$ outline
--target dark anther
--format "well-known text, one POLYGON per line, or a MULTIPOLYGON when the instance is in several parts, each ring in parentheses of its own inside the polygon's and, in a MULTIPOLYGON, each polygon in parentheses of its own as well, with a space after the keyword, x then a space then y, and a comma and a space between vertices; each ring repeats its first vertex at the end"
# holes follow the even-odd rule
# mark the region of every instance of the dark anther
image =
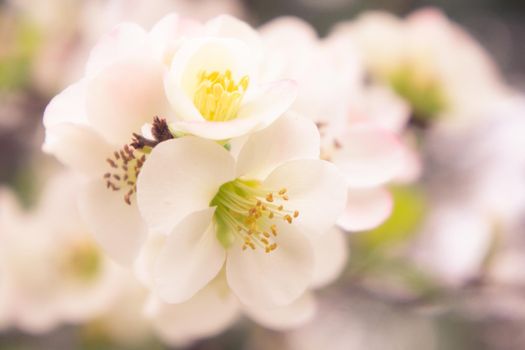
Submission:
POLYGON ((156 146, 159 142, 157 141, 151 140, 144 137, 138 134, 134 133, 133 132, 133 136, 132 141, 130 145, 134 148, 138 150, 142 149, 145 147, 150 147, 152 148, 156 146))
POLYGON ((156 116, 153 120, 152 131, 152 133, 156 141, 160 142, 168 140, 174 138, 172 134, 169 129, 166 119, 160 118, 156 116))

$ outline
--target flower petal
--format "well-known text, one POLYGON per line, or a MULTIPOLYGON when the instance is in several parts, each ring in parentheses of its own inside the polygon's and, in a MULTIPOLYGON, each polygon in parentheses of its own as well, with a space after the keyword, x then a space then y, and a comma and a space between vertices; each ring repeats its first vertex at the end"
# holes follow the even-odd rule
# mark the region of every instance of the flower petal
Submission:
POLYGON ((164 301, 170 303, 179 303, 187 301, 213 279, 221 269, 225 260, 226 252, 216 237, 214 225, 211 220, 216 208, 209 208, 190 215, 180 222, 169 235, 164 246, 160 252, 154 267, 154 288, 156 294, 164 301))
POLYGON ((98 131, 108 140, 115 144, 128 144, 133 132, 139 132, 141 127, 144 123, 151 122, 154 116, 168 116, 169 106, 163 90, 163 66, 149 58, 133 58, 110 65, 88 83, 86 94, 86 98, 88 118, 91 124, 98 131))
POLYGON ((263 249, 248 250, 243 251, 240 244, 236 244, 229 250, 226 265, 226 273, 229 286, 244 304, 259 307, 272 307, 288 305, 298 298, 306 289, 311 281, 314 265, 312 248, 308 239, 293 226, 279 221, 276 225, 279 232, 276 241, 278 245, 277 249, 270 253, 265 253, 263 249))
POLYGON ((252 55, 252 60, 259 62, 262 54, 262 43, 259 34, 248 24, 230 15, 220 15, 205 23, 205 27, 206 33, 211 36, 217 37, 234 38, 243 41, 249 48, 252 55))
POLYGON ((344 177, 333 164, 322 160, 296 160, 282 164, 273 171, 263 183, 262 187, 278 191, 282 188, 286 188, 289 200, 282 204, 289 210, 299 210, 299 217, 294 220, 294 225, 299 225, 302 230, 309 233, 322 234, 332 227, 344 209, 346 203, 347 189, 344 177))
POLYGON ((185 137, 163 142, 155 147, 142 168, 137 185, 137 200, 141 213, 152 230, 166 234, 170 232, 183 218, 192 213, 207 208, 221 185, 233 179, 234 175, 234 160, 223 147, 214 142, 193 137, 185 137))
POLYGON ((348 256, 348 248, 345 234, 339 229, 334 227, 325 234, 311 238, 314 251, 315 262, 312 286, 314 288, 321 288, 333 282, 341 273, 345 266, 348 256))
POLYGON ((121 23, 113 28, 111 31, 102 37, 90 53, 86 68, 86 76, 93 77, 105 68, 118 60, 132 56, 142 54, 144 50, 146 39, 146 33, 139 25, 132 23, 121 23))
POLYGON ((92 129, 86 126, 70 123, 60 123, 62 124, 53 125, 46 128, 46 140, 43 146, 43 150, 47 153, 52 154, 61 162, 79 172, 86 175, 95 177, 102 176, 108 167, 106 160, 114 151, 113 147, 102 137, 92 129))
POLYGON ((312 319, 315 314, 317 305, 312 294, 306 293, 289 305, 276 308, 246 308, 245 310, 248 315, 258 323, 270 329, 281 331, 299 327, 312 319))
POLYGON ((354 187, 373 187, 384 183, 392 179, 398 172, 403 156, 402 147, 396 137, 388 131, 367 123, 354 125, 348 128, 342 137, 338 139, 341 146, 339 150, 333 154, 332 160, 344 173, 348 181, 349 186, 354 187))
POLYGON ((161 61, 167 64, 171 63, 171 60, 178 47, 185 38, 200 34, 204 27, 198 22, 188 18, 181 17, 174 13, 167 15, 164 17, 154 25, 149 34, 149 38, 152 44, 152 48, 156 56, 161 61))
POLYGON ((109 255, 119 263, 127 266, 131 265, 138 253, 139 249, 146 237, 146 228, 134 200, 131 205, 127 205, 124 201, 122 192, 116 192, 108 190, 105 185, 104 181, 101 179, 87 183, 80 192, 79 201, 79 209, 86 223, 95 239, 109 255))
POLYGON ((363 190, 351 189, 348 192, 348 198, 346 208, 337 221, 338 226, 347 231, 362 231, 372 229, 378 226, 386 220, 392 212, 393 204, 391 195, 385 188, 375 188, 371 189, 361 189, 363 190))
POLYGON ((297 159, 314 158, 318 158, 320 151, 320 138, 318 130, 314 123, 307 119, 294 114, 289 113, 282 117, 269 127, 250 136, 248 140, 244 145, 237 159, 237 177, 244 176, 250 178, 264 179, 271 171, 284 162, 297 159))
POLYGON ((85 81, 82 80, 69 86, 53 98, 47 106, 44 112, 43 123, 46 128, 52 126, 63 123, 71 123, 83 125, 87 125, 88 123, 85 106, 85 99, 86 85, 85 81))
POLYGON ((192 298, 186 302, 178 304, 166 304, 158 302, 150 309, 149 313, 152 320, 153 328, 163 341, 169 344, 178 346, 183 345, 203 337, 209 337, 217 334, 224 330, 239 318, 239 304, 236 298, 229 290, 223 278, 218 277, 201 290, 192 298))

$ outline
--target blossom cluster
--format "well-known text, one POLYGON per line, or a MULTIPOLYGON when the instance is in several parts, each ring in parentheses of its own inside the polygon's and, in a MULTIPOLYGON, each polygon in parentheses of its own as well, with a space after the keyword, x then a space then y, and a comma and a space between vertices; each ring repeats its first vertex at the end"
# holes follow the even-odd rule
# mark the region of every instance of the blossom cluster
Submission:
MULTIPOLYGON (((53 176, 34 211, 24 211, 9 192, 0 193, 0 326, 13 326, 32 333, 46 332, 61 323, 104 322, 109 332, 129 341, 129 329, 137 329, 134 335, 155 333, 167 343, 179 345, 219 333, 244 316, 268 328, 282 330, 300 326, 312 318, 316 309, 314 290, 329 285, 342 274, 349 253, 345 233, 372 230, 388 219, 395 204, 389 186, 416 182, 424 169, 420 159, 422 130, 460 128, 468 125, 490 106, 510 95, 484 51, 465 33, 436 10, 425 9, 402 20, 382 13, 370 13, 338 26, 325 38, 319 38, 311 26, 297 18, 278 18, 256 30, 240 20, 224 14, 203 23, 171 13, 147 29, 130 22, 120 24, 102 37, 89 54, 83 76, 54 97, 47 106, 42 119, 45 129, 44 151, 59 160, 67 169, 53 176)), ((494 198, 488 194, 482 198, 488 203, 494 198)))

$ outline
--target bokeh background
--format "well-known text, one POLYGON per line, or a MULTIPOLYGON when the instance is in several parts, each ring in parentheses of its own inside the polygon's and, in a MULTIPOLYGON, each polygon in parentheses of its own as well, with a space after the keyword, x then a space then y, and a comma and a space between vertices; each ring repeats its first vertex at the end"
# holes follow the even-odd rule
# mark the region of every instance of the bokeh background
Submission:
MULTIPOLYGON (((352 256, 343 276, 338 282, 320 293, 320 311, 314 322, 299 330, 283 333, 268 331, 248 321, 241 323, 221 336, 196 342, 188 349, 282 349, 315 350, 363 349, 436 350, 440 349, 513 350, 525 349, 525 283, 487 285, 483 279, 474 278, 452 288, 444 288, 403 257, 411 242, 417 240, 416 235, 424 218, 430 192, 453 198, 470 180, 470 171, 458 170, 458 165, 488 132, 485 126, 463 138, 447 140, 448 152, 442 140, 433 140, 425 151, 425 170, 422 182, 409 188, 395 188, 396 208, 392 219, 376 231, 350 237, 352 256), (395 235, 394 231, 404 231, 405 235, 395 235)), ((507 84, 519 91, 525 90, 525 2, 521 0, 452 0, 430 1, 392 0, 271 0, 213 1, 207 0, 143 1, 140 9, 137 1, 121 1, 116 11, 101 10, 108 1, 54 0, 0 1, 0 183, 14 188, 27 208, 33 204, 46 178, 46 169, 55 167, 54 161, 39 153, 43 138, 42 113, 48 101, 68 83, 74 80, 87 55, 86 49, 118 16, 150 24, 170 9, 205 19, 223 10, 237 15, 257 27, 277 17, 287 15, 301 17, 313 25, 322 37, 337 22, 354 18, 367 10, 381 10, 404 16, 421 7, 434 6, 444 11, 450 19, 460 24, 485 47, 502 71, 507 84)), ((12 330, 0 333, 0 349, 114 349, 120 347, 98 334, 95 327, 65 326, 49 334, 33 336, 12 330)), ((130 346, 137 349, 165 349, 159 341, 130 346)), ((524 221, 512 229, 524 235, 524 221)))

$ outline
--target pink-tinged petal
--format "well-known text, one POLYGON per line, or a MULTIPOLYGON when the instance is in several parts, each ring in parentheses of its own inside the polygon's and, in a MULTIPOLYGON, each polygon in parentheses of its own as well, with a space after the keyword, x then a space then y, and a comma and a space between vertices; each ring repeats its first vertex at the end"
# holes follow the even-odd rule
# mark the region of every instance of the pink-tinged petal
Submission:
POLYGON ((205 28, 206 34, 215 37, 233 38, 244 42, 249 48, 252 55, 252 60, 258 61, 261 59, 262 49, 261 40, 258 33, 248 24, 230 15, 219 15, 206 23, 205 28))
POLYGON ((337 222, 338 226, 347 231, 362 231, 372 229, 378 226, 388 218, 392 211, 393 203, 391 194, 385 188, 374 188, 370 189, 350 189, 348 192, 348 198, 346 208, 342 215, 339 218, 337 222))
POLYGON ((114 149, 107 141, 92 129, 86 126, 69 123, 61 123, 46 128, 46 140, 43 146, 43 150, 47 153, 54 155, 62 163, 81 173, 91 177, 100 177, 107 171, 108 167, 106 160, 112 153, 114 149))
POLYGON ((416 180, 421 176, 422 172, 422 161, 420 158, 418 153, 408 145, 404 145, 402 161, 399 172, 393 180, 400 183, 408 183, 412 182, 416 180))
POLYGON ((156 56, 161 61, 169 65, 174 54, 183 40, 188 37, 193 37, 203 32, 203 25, 193 19, 181 17, 176 14, 169 14, 156 23, 151 30, 149 34, 149 38, 152 44, 152 48, 156 56))
POLYGON ((133 23, 121 23, 113 28, 109 33, 103 36, 92 50, 89 57, 86 68, 86 76, 91 77, 95 76, 111 64, 119 60, 143 54, 146 47, 146 40, 147 36, 145 31, 139 26, 133 23))
POLYGON ((151 121, 156 116, 166 117, 169 112, 169 105, 165 96, 163 86, 163 66, 149 58, 135 58, 118 62, 108 67, 89 82, 86 92, 86 98, 88 118, 91 124, 99 132, 108 140, 115 144, 125 144, 129 143, 133 132, 139 132, 143 124, 151 121))
POLYGON ((228 252, 226 264, 226 273, 229 286, 241 301, 244 304, 257 307, 274 307, 288 305, 301 296, 311 282, 314 265, 314 258, 312 248, 308 239, 292 225, 282 222, 277 222, 276 225, 279 233, 275 240, 278 245, 277 249, 269 253, 265 253, 264 249, 258 247, 254 250, 243 250, 240 243, 232 246, 228 252))
POLYGON ((194 212, 208 208, 211 201, 216 194, 220 186, 234 178, 234 161, 230 154, 221 146, 211 141, 189 136, 163 142, 155 147, 143 166, 137 184, 137 199, 141 213, 152 230, 158 232, 167 234, 184 218, 194 212))
POLYGON ((299 327, 312 319, 315 314, 317 306, 314 296, 310 293, 306 293, 289 305, 275 308, 246 307, 245 310, 250 317, 258 323, 265 327, 273 330, 282 331, 299 327))
POLYGON ((379 128, 371 124, 367 123, 350 126, 338 140, 340 146, 332 156, 332 160, 345 175, 349 186, 354 187, 375 187, 391 180, 399 171, 403 156, 402 147, 396 136, 385 129, 379 128))
POLYGON ((312 288, 321 288, 331 283, 337 279, 342 272, 347 261, 349 253, 345 234, 339 229, 333 226, 329 231, 322 235, 311 237, 312 244, 314 251, 314 255, 315 261, 313 278, 312 283, 312 288))
POLYGON ((164 301, 170 303, 179 303, 184 302, 191 298, 218 274, 224 263, 226 252, 216 237, 214 225, 212 219, 215 208, 209 208, 202 211, 191 214, 179 223, 173 230, 167 238, 164 246, 160 252, 154 266, 154 292, 164 301))
POLYGON ((237 160, 237 177, 256 178, 263 180, 266 177, 278 166, 287 161, 299 159, 314 159, 319 157, 320 149, 320 137, 316 126, 312 121, 295 114, 289 113, 279 119, 266 129, 250 135, 247 141, 242 148, 237 160))
POLYGON ((289 200, 280 202, 287 210, 298 211, 299 215, 294 221, 294 226, 298 226, 303 233, 323 234, 334 225, 337 219, 344 209, 346 204, 347 188, 344 177, 333 164, 322 160, 296 160, 282 164, 274 170, 262 184, 263 188, 274 190, 286 189, 289 200))
POLYGON ((356 108, 352 109, 349 116, 350 122, 369 122, 377 125, 396 134, 400 133, 405 127, 410 115, 410 108, 406 101, 401 98, 390 89, 382 86, 374 86, 365 90, 357 103, 356 108))
POLYGON ((138 254, 140 247, 143 243, 146 237, 146 227, 141 217, 134 200, 131 205, 126 204, 121 191, 112 191, 106 188, 104 180, 100 179, 89 183, 81 190, 79 198, 79 209, 87 225, 95 239, 109 255, 112 258, 117 262, 126 266, 130 266, 138 254))
POLYGON ((88 123, 86 111, 85 92, 86 94, 86 84, 84 80, 83 80, 71 85, 53 98, 47 106, 44 112, 43 123, 46 128, 52 126, 62 123, 70 123, 84 125, 88 123))
POLYGON ((163 341, 171 345, 179 346, 186 345, 191 342, 203 337, 210 337, 220 333, 234 323, 239 317, 239 302, 229 290, 225 282, 223 277, 218 277, 201 290, 192 298, 184 303, 174 304, 167 304, 157 301, 149 305, 148 315, 152 321, 153 329, 163 341))

